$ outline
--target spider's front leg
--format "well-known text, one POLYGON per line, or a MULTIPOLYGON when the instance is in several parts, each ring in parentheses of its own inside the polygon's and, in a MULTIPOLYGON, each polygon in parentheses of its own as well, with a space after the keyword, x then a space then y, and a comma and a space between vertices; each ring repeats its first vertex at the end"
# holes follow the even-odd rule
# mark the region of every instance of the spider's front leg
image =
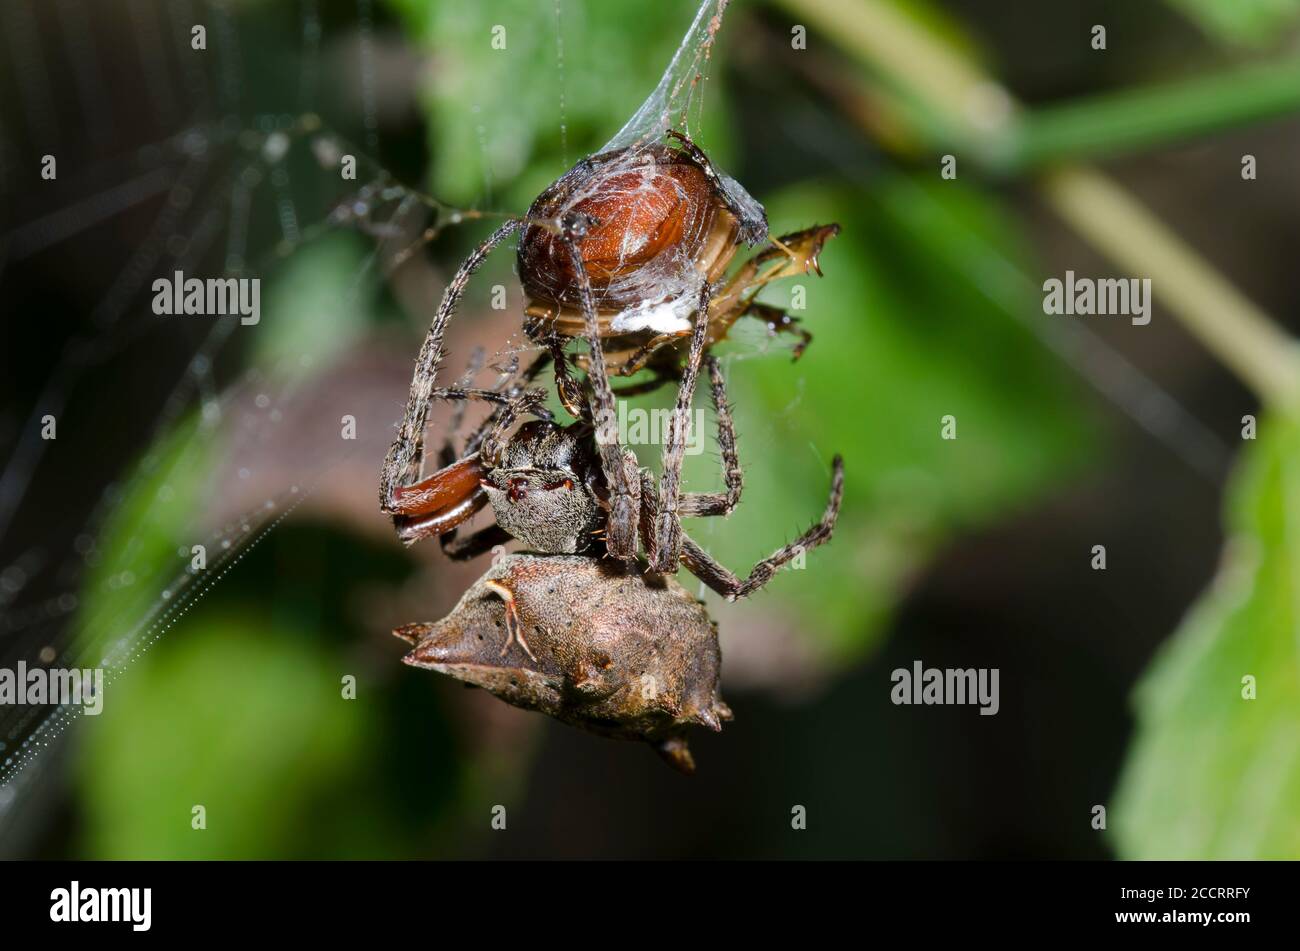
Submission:
POLYGON ((606 548, 610 556, 629 563, 637 556, 641 495, 639 470, 635 455, 623 448, 619 440, 615 399, 608 378, 598 320, 591 294, 591 287, 580 251, 574 239, 582 236, 584 221, 575 220, 565 223, 564 242, 570 254, 578 281, 584 320, 584 331, 589 350, 587 373, 591 387, 592 415, 595 426, 595 437, 602 470, 610 495, 605 537, 606 548))
POLYGON ((658 497, 653 549, 649 552, 650 569, 660 573, 675 573, 683 550, 679 508, 681 489, 681 470, 683 465, 693 397, 709 329, 708 312, 711 290, 706 280, 701 288, 696 320, 663 455, 663 470, 658 497))
POLYGON ((479 453, 486 467, 491 468, 499 464, 503 450, 506 433, 519 417, 527 414, 549 421, 553 420, 553 414, 543 406, 548 396, 546 389, 530 389, 524 391, 500 407, 492 424, 482 436, 479 446, 479 453))
POLYGON ((466 521, 487 504, 488 499, 480 484, 488 471, 499 463, 504 432, 525 412, 549 420, 552 415, 542 406, 548 394, 543 389, 527 389, 512 398, 493 390, 435 390, 443 399, 480 399, 499 404, 477 450, 463 458, 445 465, 435 473, 413 484, 399 486, 394 491, 390 508, 399 537, 406 545, 426 537, 445 535, 466 521))
POLYGON ((813 338, 811 333, 800 326, 798 318, 793 317, 780 308, 768 304, 751 301, 738 316, 757 319, 766 325, 769 337, 774 337, 780 334, 789 334, 799 338, 792 351, 792 358, 795 362, 803 355, 813 338))
POLYGON ((798 321, 777 308, 756 301, 757 294, 768 284, 782 278, 814 273, 821 275, 819 256, 825 243, 839 233, 839 225, 832 223, 770 239, 770 246, 746 261, 718 292, 712 302, 713 312, 710 316, 710 346, 723 340, 734 323, 742 317, 750 317, 765 322, 770 333, 794 333, 802 339, 793 352, 797 360, 811 340, 811 335, 798 326, 798 321))
POLYGON ((711 556, 689 537, 684 538, 681 558, 684 565, 710 588, 732 601, 749 595, 766 585, 780 568, 810 550, 830 540, 838 516, 843 494, 844 472, 842 459, 838 455, 833 458, 831 487, 826 508, 821 519, 794 541, 784 546, 765 559, 757 563, 746 578, 740 578, 711 556))
POLYGON ((492 524, 481 529, 464 538, 457 538, 454 532, 438 536, 442 552, 449 558, 455 561, 470 560, 511 542, 513 538, 508 532, 496 524, 492 524))
MULTIPOLYGON (((453 437, 449 434, 439 452, 440 473, 399 491, 399 504, 414 508, 412 494, 431 485, 453 480, 456 468, 486 457, 478 451, 484 442, 499 442, 502 431, 524 410, 547 417, 551 415, 540 407, 546 391, 524 389, 525 384, 534 380, 548 360, 543 353, 520 374, 516 365, 504 374, 494 390, 488 391, 498 397, 488 400, 498 404, 467 441, 464 460, 457 451, 453 437)), ((440 514, 435 511, 423 517, 412 515, 394 517, 400 539, 408 544, 425 537, 436 536, 444 554, 454 560, 469 560, 511 541, 512 536, 498 525, 492 524, 464 538, 457 538, 456 528, 464 519, 454 512, 440 514)), ((458 431, 466 408, 473 397, 467 387, 484 362, 481 348, 474 355, 458 389, 465 395, 458 404, 449 432, 458 431)), ((482 508, 488 499, 480 485, 470 485, 463 479, 460 490, 463 497, 472 496, 467 517, 482 508)), ((481 479, 482 466, 474 466, 474 474, 481 479)), ((488 457, 497 450, 489 449, 488 457)))
POLYGON ((463 295, 469 279, 496 246, 519 229, 523 222, 512 218, 496 230, 462 263, 447 288, 419 353, 408 397, 407 407, 394 442, 385 460, 380 479, 380 510, 390 514, 401 514, 398 489, 418 474, 423 448, 423 435, 431 401, 434 397, 437 371, 443 356, 443 337, 450 317, 463 295))
POLYGON ((685 494, 681 497, 678 510, 680 516, 689 517, 727 516, 739 503, 743 487, 743 474, 739 463, 735 430, 726 394, 724 378, 717 358, 710 355, 704 359, 711 381, 711 393, 718 428, 717 437, 720 453, 725 493, 699 493, 685 494))
POLYGON ((572 375, 569 370, 569 358, 565 352, 563 339, 556 335, 551 335, 545 342, 553 364, 557 394, 566 411, 575 419, 591 422, 591 410, 589 401, 581 384, 572 375))
POLYGON ((498 391, 508 399, 506 403, 497 405, 468 438, 465 444, 463 455, 469 455, 478 450, 484 441, 493 433, 510 403, 526 392, 526 385, 534 381, 550 360, 549 354, 544 353, 538 355, 520 374, 514 371, 498 385, 498 391))

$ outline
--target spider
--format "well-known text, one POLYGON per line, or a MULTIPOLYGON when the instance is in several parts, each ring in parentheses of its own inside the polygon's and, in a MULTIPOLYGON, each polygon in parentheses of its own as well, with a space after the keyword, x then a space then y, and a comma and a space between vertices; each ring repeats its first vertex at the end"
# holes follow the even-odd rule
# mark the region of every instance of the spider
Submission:
POLYGON ((468 515, 483 504, 468 487, 477 473, 466 467, 440 473, 414 486, 419 477, 427 412, 432 399, 484 399, 500 403, 499 425, 485 438, 495 448, 510 421, 542 405, 537 390, 511 397, 479 390, 434 387, 446 325, 473 273, 497 244, 521 228, 520 276, 530 300, 529 334, 555 352, 557 388, 569 413, 594 425, 595 449, 603 479, 606 551, 626 562, 636 558, 640 517, 656 521, 647 546, 652 571, 667 572, 695 562, 705 575, 713 572, 682 539, 680 515, 697 514, 679 493, 688 416, 704 351, 745 314, 765 315, 774 331, 795 329, 793 321, 752 300, 760 288, 778 276, 818 268, 818 251, 839 226, 820 226, 774 241, 714 294, 714 286, 742 241, 755 243, 767 235, 766 213, 735 181, 717 171, 700 149, 681 133, 669 133, 681 143, 678 150, 655 144, 617 150, 584 160, 539 197, 526 219, 508 220, 471 253, 450 282, 418 356, 405 414, 381 474, 380 508, 400 519, 420 519, 436 535, 452 499, 468 515), (687 344, 685 365, 677 369, 675 353, 662 359, 650 388, 675 378, 680 385, 663 457, 663 473, 658 493, 649 490, 633 456, 619 446, 604 344, 608 340, 618 373, 633 373, 666 347, 687 344), (594 414, 584 403, 564 369, 563 340, 580 332, 588 346, 585 364, 594 414))
MULTIPOLYGON (((799 537, 760 562, 742 580, 680 530, 680 516, 727 516, 739 502, 743 483, 721 364, 711 355, 705 358, 717 421, 725 491, 720 493, 687 493, 675 498, 671 518, 665 518, 664 499, 648 470, 638 468, 634 454, 603 438, 597 418, 613 419, 612 391, 596 383, 591 398, 569 372, 559 341, 552 340, 549 353, 565 407, 575 414, 576 422, 560 426, 540 404, 546 392, 517 385, 504 391, 453 389, 438 392, 447 399, 484 398, 499 405, 470 440, 459 459, 449 439, 439 456, 445 464, 434 475, 396 490, 390 506, 400 538, 407 543, 436 535, 451 558, 471 558, 513 538, 540 554, 581 554, 602 548, 615 555, 610 539, 617 535, 631 538, 644 546, 653 572, 674 573, 680 564, 729 601, 748 595, 764 586, 784 564, 830 539, 843 493, 843 463, 835 456, 829 499, 823 517, 799 537), (496 522, 460 542, 453 537, 456 529, 489 504, 496 522), (522 413, 535 414, 507 439, 503 436, 522 413), (601 447, 613 447, 615 465, 612 476, 601 447)), ((502 654, 515 642, 531 657, 508 590, 499 592, 506 604, 507 637, 502 654)), ((587 380, 605 380, 597 338, 587 380)), ((534 378, 542 359, 538 359, 523 377, 534 378)), ((681 455, 667 474, 679 478, 681 455)))
POLYGON ((681 132, 668 131, 679 147, 650 143, 603 153, 583 160, 540 195, 527 212, 518 250, 519 271, 526 298, 527 332, 538 342, 554 334, 572 338, 583 334, 584 322, 576 270, 563 237, 548 222, 579 221, 583 226, 578 246, 587 273, 610 371, 628 377, 658 358, 658 379, 669 379, 681 345, 692 336, 692 314, 708 314, 704 348, 724 339, 731 325, 743 315, 765 320, 771 333, 786 332, 800 336, 793 355, 797 360, 812 339, 790 315, 754 299, 761 288, 775 279, 815 269, 820 276, 818 257, 824 242, 838 233, 838 224, 817 226, 776 239, 714 292, 742 242, 751 246, 769 238, 765 210, 737 182, 718 170, 699 147, 681 132))

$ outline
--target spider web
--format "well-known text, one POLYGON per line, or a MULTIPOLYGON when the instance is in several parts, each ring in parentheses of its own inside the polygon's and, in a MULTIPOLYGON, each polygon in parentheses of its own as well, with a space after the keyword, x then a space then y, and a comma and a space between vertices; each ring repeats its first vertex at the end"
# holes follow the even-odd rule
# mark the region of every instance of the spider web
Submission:
MULTIPOLYGON (((291 361, 249 368, 237 318, 202 318, 183 326, 151 314, 149 285, 159 274, 274 278, 302 251, 337 231, 357 230, 373 238, 373 250, 350 277, 349 303, 394 276, 444 231, 490 213, 449 206, 401 182, 380 163, 379 48, 373 0, 356 0, 351 23, 331 33, 318 0, 296 3, 296 69, 289 109, 259 110, 260 91, 246 86, 246 33, 230 3, 130 0, 111 6, 64 0, 45 6, 24 1, 5 5, 0 20, 10 53, 0 126, 0 180, 11 190, 12 170, 34 168, 46 152, 61 157, 57 188, 27 194, 5 191, 2 238, 6 310, 24 269, 51 261, 68 268, 85 249, 102 249, 120 230, 139 234, 107 272, 83 324, 52 357, 36 399, 0 435, 9 444, 0 478, 0 667, 104 668, 106 694, 163 637, 182 632, 187 617, 247 555, 311 498, 333 469, 354 464, 377 470, 380 456, 356 460, 347 443, 318 441, 298 472, 280 472, 263 447, 286 435, 284 416, 311 382, 291 361), (205 569, 188 569, 189 549, 177 551, 177 570, 167 570, 130 555, 141 538, 126 537, 126 552, 101 550, 101 541, 124 499, 142 479, 170 493, 169 476, 197 464, 257 486, 254 495, 231 493, 242 510, 221 512, 216 523, 196 512, 189 539, 210 553, 205 569), (158 397, 132 410, 128 446, 146 448, 134 464, 128 447, 107 467, 93 467, 79 493, 92 498, 63 512, 35 512, 49 501, 42 482, 66 476, 72 464, 67 444, 96 451, 79 422, 109 367, 137 358, 170 332, 173 340, 160 350, 157 376, 174 380, 158 397), (331 105, 321 90, 330 44, 347 43, 357 78, 359 145, 332 131, 321 115, 331 105), (80 617, 85 585, 108 557, 119 571, 98 581, 120 594, 112 617, 80 617), (127 66, 144 94, 133 122, 126 122, 124 97, 110 94, 112 72, 127 66), (127 19, 130 51, 106 49, 104 23, 117 14, 127 19), (188 55, 195 23, 207 24, 208 58, 188 55), (357 181, 340 181, 337 164, 344 154, 357 157, 357 181), (41 422, 48 415, 59 421, 58 440, 41 439, 41 422), (214 448, 239 460, 235 473, 210 457, 214 448)), ((48 816, 48 803, 30 793, 63 774, 66 738, 84 713, 80 704, 5 707, 0 713, 0 838, 7 853, 48 816)), ((658 139, 670 128, 692 130, 703 107, 703 79, 726 0, 705 0, 657 88, 611 144, 658 139)), ((517 330, 476 367, 499 374, 538 349, 517 330)), ((564 70, 561 0, 556 0, 556 70, 564 70)), ((427 320, 436 296, 412 320, 427 320)))
MULTIPOLYGON (((311 500, 332 471, 353 464, 377 477, 382 452, 363 458, 339 440, 308 442, 300 473, 280 471, 268 446, 287 437, 287 412, 309 389, 309 379, 289 365, 250 368, 241 361, 242 334, 233 318, 177 325, 150 314, 148 284, 160 273, 274 277, 306 249, 338 231, 362 231, 374 246, 348 279, 347 306, 378 284, 392 280, 443 232, 491 213, 446 205, 401 181, 381 163, 381 43, 373 0, 354 0, 348 25, 331 25, 320 0, 297 0, 292 20, 294 77, 269 109, 243 80, 251 57, 234 5, 216 0, 91 2, 16 0, 0 9, 5 59, 0 65, 0 269, 7 320, 31 320, 8 311, 22 272, 41 264, 73 272, 84 266, 98 277, 85 319, 47 361, 36 397, 0 421, 0 442, 6 446, 0 488, 0 665, 103 666, 108 689, 161 639, 182 633, 188 615, 235 570, 244 556, 311 500), (178 552, 176 571, 138 566, 99 544, 135 474, 159 479, 204 458, 215 446, 238 458, 217 475, 257 485, 212 523, 196 513, 189 540, 211 553, 205 570, 185 570, 189 552, 178 552), (83 485, 66 476, 82 466, 75 447, 94 454, 105 446, 85 433, 97 418, 83 407, 118 362, 158 350, 157 378, 171 382, 135 406, 122 448, 83 485), (330 45, 346 41, 357 80, 356 143, 331 130, 323 87, 330 45), (107 554, 126 567, 103 583, 133 594, 112 616, 81 620, 89 635, 73 641, 85 580, 107 554), (26 188, 42 154, 79 148, 85 161, 61 164, 58 191, 26 188), (129 50, 115 59, 103 45, 114 17, 130 24, 129 50), (139 102, 109 92, 124 61, 135 71, 139 102), (41 483, 60 479, 76 486, 77 496, 63 510, 41 483), (208 26, 208 59, 188 56, 193 23, 208 26), (358 182, 342 182, 335 172, 344 153, 358 157, 358 182), (168 452, 164 437, 192 419, 192 436, 168 452), (49 414, 60 421, 59 441, 41 439, 41 419, 49 414)), ((50 804, 32 793, 60 776, 66 737, 83 714, 81 706, 3 708, 0 715, 0 850, 16 850, 20 834, 49 819, 50 804)), ((633 171, 671 129, 698 136, 715 40, 729 0, 703 0, 666 71, 646 100, 604 148, 633 171)), ((1130 407, 1136 391, 1165 406, 1170 399, 1092 342, 1057 344, 1073 367, 1130 407)), ((537 350, 515 326, 480 366, 493 374, 537 350)), ((780 420, 747 420, 749 446, 775 446, 780 420)), ((556 68, 567 82, 561 0, 555 0, 556 68)), ((410 318, 425 323, 436 304, 437 286, 410 318)), ((729 350, 725 362, 763 355, 759 346, 729 350)), ((1186 443, 1187 425, 1160 434, 1178 448, 1186 443)), ((673 305, 678 288, 667 285, 649 299, 673 305)), ((725 175, 723 185, 742 206, 748 195, 725 175)), ((798 405, 800 378, 795 374, 790 409, 798 405)), ((719 527, 709 519, 702 542, 719 527)))
POLYGON ((671 128, 692 131, 691 115, 697 117, 694 125, 698 129, 703 111, 704 91, 708 66, 729 0, 703 0, 688 30, 656 87, 622 128, 600 151, 607 152, 625 148, 634 150, 662 139, 671 128))
MULTIPOLYGON (((150 313, 148 285, 159 273, 213 274, 235 277, 274 276, 301 249, 340 229, 357 229, 374 237, 374 249, 351 279, 353 298, 400 267, 443 231, 482 213, 452 208, 401 184, 371 155, 379 143, 372 3, 358 0, 353 28, 333 42, 355 45, 365 151, 327 129, 316 112, 325 35, 317 0, 299 3, 298 112, 253 112, 243 83, 241 33, 229 4, 131 2, 108 6, 60 0, 51 7, 7 3, 0 17, 11 55, 0 144, 6 186, 48 152, 60 157, 58 186, 38 195, 6 192, 1 247, 6 278, 51 259, 68 268, 88 242, 104 247, 123 218, 151 218, 100 291, 81 330, 70 334, 24 419, 1 434, 9 444, 0 480, 0 536, 6 541, 0 576, 0 666, 103 667, 107 692, 159 638, 182 626, 187 613, 314 492, 316 479, 347 460, 348 450, 325 444, 304 462, 304 478, 285 477, 268 492, 256 453, 305 382, 283 365, 241 370, 236 317, 179 326, 150 313), (118 615, 81 619, 82 638, 72 638, 84 583, 104 559, 99 538, 136 479, 160 477, 159 492, 172 492, 165 476, 216 446, 239 453, 246 463, 234 477, 263 485, 263 501, 212 526, 197 512, 190 537, 212 555, 204 569, 172 571, 133 561, 129 550, 109 553, 122 569, 103 583, 134 595, 118 615), (169 331, 183 342, 159 357, 158 376, 176 381, 149 407, 131 413, 132 445, 151 447, 136 465, 123 452, 108 483, 79 486, 98 497, 63 514, 30 509, 50 502, 41 482, 68 470, 67 444, 82 442, 83 400, 106 368, 157 343, 169 331), (134 67, 150 94, 142 106, 152 137, 113 135, 125 102, 108 94, 110 68, 134 67), (105 16, 128 16, 135 49, 110 64, 101 45, 105 16), (164 453, 157 444, 189 417, 198 421, 177 452, 164 453), (210 61, 187 55, 194 23, 207 24, 210 61), (357 157, 357 182, 342 181, 336 170, 344 153, 357 157), (58 420, 58 440, 41 438, 42 419, 58 420), (301 169, 314 167, 316 188, 300 188, 301 169), (332 200, 320 199, 319 180, 335 181, 332 200), (49 523, 45 531, 32 531, 33 514, 49 523), (73 94, 57 83, 65 65, 73 94)), ((62 739, 84 711, 78 706, 5 706, 0 713, 0 833, 9 841, 43 807, 28 795, 45 778, 62 739)), ((6 311, 17 291, 7 280, 6 311)))

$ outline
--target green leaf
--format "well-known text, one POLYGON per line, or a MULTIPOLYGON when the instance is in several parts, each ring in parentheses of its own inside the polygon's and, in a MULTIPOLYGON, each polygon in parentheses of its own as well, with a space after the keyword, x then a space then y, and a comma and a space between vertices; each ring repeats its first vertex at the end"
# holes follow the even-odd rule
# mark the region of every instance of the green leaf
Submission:
POLYGON ((1300 859, 1300 424, 1281 417, 1261 421, 1259 439, 1246 449, 1230 494, 1227 515, 1227 542, 1218 576, 1153 663, 1136 691, 1138 727, 1111 814, 1121 855, 1137 859, 1300 859), (1253 678, 1255 699, 1247 699, 1246 677, 1253 678))
MULTIPOLYGON (((1026 327, 1025 320, 1043 320, 1035 286, 1024 277, 1017 231, 982 194, 961 184, 899 174, 881 177, 866 191, 803 185, 766 202, 773 229, 789 230, 838 219, 843 232, 826 246, 821 261, 825 276, 788 280, 764 292, 763 299, 788 306, 794 285, 806 288, 807 310, 796 312, 815 339, 799 362, 792 365, 785 350, 754 360, 753 345, 731 344, 727 372, 738 420, 740 461, 746 472, 745 498, 731 519, 694 521, 689 529, 731 568, 742 571, 818 518, 825 504, 831 455, 845 451, 846 489, 840 521, 831 547, 807 554, 804 570, 782 571, 761 598, 763 612, 785 609, 792 618, 817 617, 817 625, 797 624, 802 636, 828 654, 846 659, 873 645, 909 580, 950 540, 1027 506, 1081 461, 1091 442, 1076 406, 1077 385, 1026 327), (956 418, 957 439, 941 439, 943 416, 956 418)), ((692 458, 687 484, 703 488, 718 480, 715 455, 692 458)))
POLYGON ((122 486, 111 490, 114 502, 89 562, 76 623, 78 645, 91 653, 94 664, 121 653, 125 640, 159 627, 171 601, 196 585, 196 575, 186 573, 191 563, 191 546, 207 541, 206 536, 186 535, 184 528, 201 508, 202 490, 210 477, 212 458, 211 430, 195 416, 186 417, 160 436, 122 486))
POLYGON ((417 858, 462 848, 454 826, 462 790, 489 774, 463 766, 442 705, 427 681, 397 665, 400 649, 390 650, 393 667, 378 674, 356 650, 364 635, 349 601, 349 585, 390 584, 408 567, 393 551, 368 547, 354 537, 287 521, 256 545, 240 548, 237 562, 207 589, 207 572, 198 573, 207 593, 176 612, 159 593, 183 590, 174 583, 175 536, 184 533, 185 512, 148 506, 162 472, 179 491, 189 440, 178 436, 164 442, 168 463, 133 478, 116 520, 105 536, 104 579, 84 595, 83 645, 107 644, 172 608, 140 641, 150 647, 107 678, 101 714, 82 718, 78 739, 85 753, 78 759, 79 827, 86 853, 102 859, 268 858, 286 855, 328 858, 388 857, 417 858), (198 804, 206 810, 206 829, 191 828, 192 810, 198 804), (343 697, 342 676, 356 677, 356 700, 343 697), (125 570, 146 573, 142 581, 121 582, 125 570))
POLYGON ((353 347, 377 313, 375 278, 365 240, 353 232, 335 232, 303 246, 279 268, 268 288, 264 310, 266 319, 253 338, 251 361, 272 371, 283 363, 298 367, 327 366, 353 347))
MULTIPOLYGON (((114 500, 82 591, 78 642, 102 658, 114 652, 114 642, 160 623, 174 599, 191 595, 202 573, 189 570, 194 544, 212 545, 212 539, 196 528, 222 448, 217 415, 193 414, 161 433, 120 488, 113 489, 114 500)), ((365 259, 359 238, 342 233, 313 244, 300 251, 269 286, 261 321, 252 340, 252 363, 285 385, 312 369, 326 365, 354 343, 375 309, 373 285, 355 276, 365 259)), ((206 550, 205 558, 215 563, 224 549, 206 550)))
MULTIPOLYGON (((262 534, 293 493, 215 530, 205 520, 223 488, 216 479, 242 431, 196 413, 165 429, 113 495, 80 597, 77 640, 89 666, 108 666, 102 714, 82 718, 77 738, 85 752, 78 760, 79 830, 87 853, 99 858, 423 857, 460 848, 454 820, 460 786, 482 781, 483 772, 463 767, 444 711, 426 679, 399 666, 400 645, 390 644, 391 680, 383 680, 356 650, 373 628, 356 614, 355 591, 394 585, 411 567, 392 547, 376 549, 351 535, 303 527, 301 514, 262 534), (357 700, 343 699, 341 677, 351 672, 358 680, 357 700), (191 829, 191 809, 205 806, 207 829, 191 829), (206 568, 192 568, 192 545, 206 546, 206 568)), ((375 306, 373 284, 357 276, 364 262, 356 237, 338 234, 299 252, 271 287, 251 351, 261 383, 272 392, 286 392, 294 379, 323 368, 356 338, 375 306)))
POLYGON ((228 617, 188 624, 182 636, 106 693, 103 714, 93 719, 82 737, 86 755, 78 762, 83 772, 89 850, 94 857, 116 859, 265 858, 334 850, 310 847, 320 792, 349 780, 349 753, 355 754, 366 725, 365 705, 342 700, 338 677, 309 637, 288 638, 248 617, 228 617), (193 807, 204 807, 206 829, 192 828, 193 807))
POLYGON ((1247 45, 1264 45, 1276 41, 1280 32, 1294 26, 1300 19, 1300 0, 1207 0, 1167 0, 1171 5, 1198 25, 1207 35, 1225 42, 1247 45))

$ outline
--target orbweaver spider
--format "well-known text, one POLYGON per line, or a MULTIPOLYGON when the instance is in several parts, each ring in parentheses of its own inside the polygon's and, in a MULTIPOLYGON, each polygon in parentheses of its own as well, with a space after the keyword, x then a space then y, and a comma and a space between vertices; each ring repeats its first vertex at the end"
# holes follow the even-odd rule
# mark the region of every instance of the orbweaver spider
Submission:
MULTIPOLYGON (((744 579, 730 572, 681 530, 679 517, 728 515, 741 500, 742 476, 721 366, 714 356, 705 357, 717 422, 725 492, 680 494, 672 518, 664 518, 663 499, 649 470, 639 468, 634 454, 602 439, 598 418, 613 419, 612 390, 583 386, 568 373, 565 355, 557 341, 551 341, 550 354, 537 359, 522 377, 532 379, 548 358, 554 362, 558 387, 576 422, 560 426, 540 404, 546 391, 515 386, 505 391, 454 389, 437 392, 446 399, 488 399, 499 405, 470 439, 459 459, 449 438, 440 453, 443 468, 426 479, 397 488, 390 507, 400 539, 409 544, 426 537, 437 536, 450 558, 472 558, 514 538, 540 554, 581 554, 601 549, 628 562, 637 555, 636 539, 644 546, 652 571, 674 573, 680 563, 728 601, 753 593, 796 556, 830 539, 844 490, 842 458, 835 456, 829 500, 822 518, 798 538, 758 563, 744 579), (453 537, 457 528, 489 504, 496 522, 460 542, 453 537), (616 535, 635 539, 627 559, 615 553, 609 539, 616 535), (601 446, 613 446, 616 467, 611 478, 601 446), (508 439, 503 435, 524 412, 538 417, 522 424, 508 439)), ((503 652, 515 641, 532 656, 512 612, 506 591, 508 637, 503 652)), ((603 376, 598 338, 589 369, 589 383, 603 376)))
POLYGON ((753 300, 759 289, 775 278, 819 267, 817 258, 824 241, 838 232, 838 225, 820 226, 775 240, 715 293, 715 284, 742 241, 754 243, 767 235, 766 213, 737 183, 719 172, 684 134, 670 133, 682 146, 675 150, 659 145, 630 146, 584 160, 539 197, 527 218, 508 220, 471 253, 450 282, 418 356, 406 412, 381 474, 381 510, 396 517, 406 538, 439 535, 487 503, 472 483, 499 462, 499 440, 516 417, 540 409, 544 396, 533 390, 510 399, 489 391, 434 387, 446 325, 474 272, 497 244, 524 228, 519 252, 521 279, 530 300, 528 333, 551 348, 560 396, 570 414, 590 425, 604 485, 587 487, 601 497, 607 553, 626 562, 636 557, 642 519, 652 526, 645 544, 652 571, 673 572, 682 562, 723 593, 735 596, 743 585, 729 582, 725 568, 707 565, 704 553, 681 535, 681 515, 728 513, 731 507, 685 501, 679 490, 687 423, 704 349, 723 338, 732 323, 746 314, 766 317, 773 332, 794 329, 794 321, 753 300), (608 340, 618 373, 629 374, 657 359, 655 385, 677 378, 679 390, 663 455, 663 472, 658 492, 652 491, 633 456, 619 445, 604 345, 608 340), (485 441, 491 453, 472 465, 469 459, 418 484, 424 426, 432 399, 487 399, 503 404, 485 441), (590 403, 567 373, 562 340, 580 332, 589 346, 585 361, 590 403), (676 368, 681 344, 687 344, 685 365, 676 368))

